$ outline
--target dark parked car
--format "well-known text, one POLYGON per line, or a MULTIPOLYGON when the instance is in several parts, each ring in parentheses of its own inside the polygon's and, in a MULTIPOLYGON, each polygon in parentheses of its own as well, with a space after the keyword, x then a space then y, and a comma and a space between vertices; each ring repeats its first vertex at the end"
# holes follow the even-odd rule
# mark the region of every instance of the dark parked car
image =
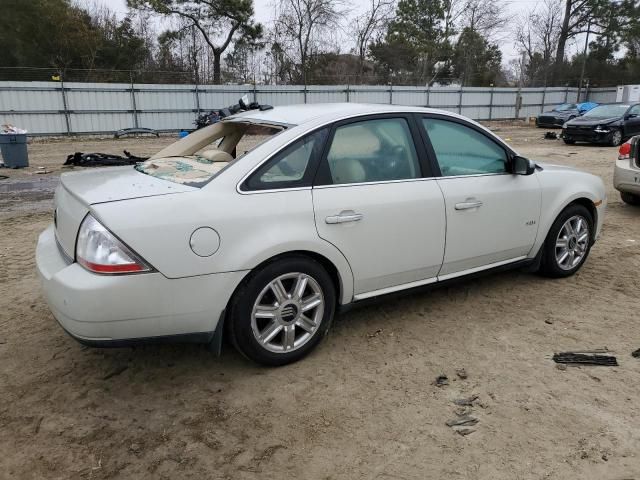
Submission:
POLYGON ((605 144, 616 146, 620 145, 625 138, 640 134, 640 103, 619 103, 600 105, 582 115, 567 122, 563 126, 562 136, 565 143, 572 144, 578 141, 605 144))
POLYGON ((539 114, 536 118, 536 127, 555 127, 560 128, 567 121, 580 116, 582 112, 577 104, 571 103, 566 103, 556 107, 552 110, 539 114))

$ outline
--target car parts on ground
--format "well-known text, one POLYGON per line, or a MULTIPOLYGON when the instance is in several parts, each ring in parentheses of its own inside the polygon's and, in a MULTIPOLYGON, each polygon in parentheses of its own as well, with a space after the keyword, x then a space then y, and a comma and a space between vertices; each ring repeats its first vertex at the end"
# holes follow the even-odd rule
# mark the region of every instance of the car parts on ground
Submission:
POLYGON ((133 165, 146 160, 150 157, 138 157, 125 150, 123 156, 113 154, 97 153, 86 153, 78 152, 68 155, 66 160, 63 165, 68 166, 96 167, 133 165))

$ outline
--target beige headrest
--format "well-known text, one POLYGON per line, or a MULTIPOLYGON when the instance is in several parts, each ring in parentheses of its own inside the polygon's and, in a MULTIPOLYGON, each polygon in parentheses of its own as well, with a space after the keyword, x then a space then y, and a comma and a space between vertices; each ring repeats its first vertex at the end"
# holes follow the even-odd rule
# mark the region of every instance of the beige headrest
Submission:
POLYGON ((230 154, 221 150, 213 149, 204 151, 199 155, 202 157, 213 162, 230 162, 234 159, 230 154))
POLYGON ((347 158, 340 158, 333 162, 331 166, 331 172, 335 184, 357 183, 366 182, 366 172, 358 160, 347 158))

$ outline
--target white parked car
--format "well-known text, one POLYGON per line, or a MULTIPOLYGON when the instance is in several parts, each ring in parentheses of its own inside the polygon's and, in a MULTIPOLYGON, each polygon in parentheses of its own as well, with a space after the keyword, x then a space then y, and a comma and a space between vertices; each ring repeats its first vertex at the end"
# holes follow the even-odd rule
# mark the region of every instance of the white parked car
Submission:
POLYGON ((56 193, 54 224, 41 234, 37 248, 37 264, 48 303, 60 325, 81 343, 98 346, 117 346, 157 340, 199 341, 218 346, 224 328, 239 351, 256 362, 276 366, 298 360, 315 347, 328 330, 336 310, 371 297, 458 278, 496 268, 527 266, 556 278, 571 275, 583 265, 602 226, 606 201, 604 183, 597 177, 571 168, 533 164, 484 127, 459 115, 432 109, 385 105, 323 104, 292 106, 242 112, 189 135, 135 167, 121 167, 64 174, 56 193), (248 137, 265 140, 247 152, 235 155, 248 137))
POLYGON ((621 198, 625 203, 636 206, 640 205, 640 136, 635 136, 625 143, 621 145, 614 170, 614 187, 620 192, 621 198))

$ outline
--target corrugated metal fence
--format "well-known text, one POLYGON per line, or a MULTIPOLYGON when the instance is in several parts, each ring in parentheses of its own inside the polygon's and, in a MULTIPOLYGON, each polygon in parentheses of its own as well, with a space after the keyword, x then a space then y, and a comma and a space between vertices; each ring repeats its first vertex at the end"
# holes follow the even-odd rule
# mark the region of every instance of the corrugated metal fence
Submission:
MULTIPOLYGON (((524 118, 535 115, 560 103, 576 102, 578 89, 564 87, 530 88, 447 87, 361 86, 338 85, 334 86, 255 86, 251 85, 237 86, 94 83, 28 82, 0 82, 0 124, 9 123, 28 130, 31 135, 97 134, 110 133, 123 128, 142 127, 163 131, 173 131, 192 128, 195 115, 234 104, 245 94, 262 104, 281 105, 300 103, 353 102, 428 106, 455 112, 477 120, 491 120, 524 118)), ((615 101, 616 88, 589 90, 587 100, 601 103, 615 101)))

